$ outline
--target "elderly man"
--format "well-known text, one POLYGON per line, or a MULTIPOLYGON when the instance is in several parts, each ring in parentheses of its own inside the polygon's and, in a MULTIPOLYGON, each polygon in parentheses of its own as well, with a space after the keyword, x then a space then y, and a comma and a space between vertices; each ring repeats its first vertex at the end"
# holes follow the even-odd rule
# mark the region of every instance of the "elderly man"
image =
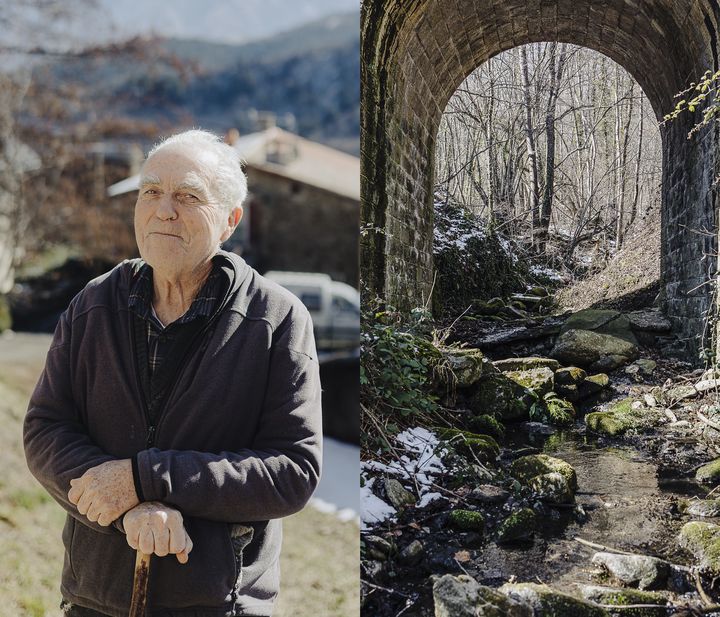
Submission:
POLYGON ((65 557, 61 589, 66 614, 127 616, 131 597, 136 550, 154 555, 149 576, 148 614, 169 617, 270 616, 279 585, 280 519, 301 509, 313 491, 320 473, 321 427, 319 372, 309 314, 294 296, 260 276, 239 257, 218 249, 239 223, 247 189, 237 152, 209 132, 189 131, 167 139, 152 150, 143 166, 135 214, 135 235, 142 259, 127 260, 86 286, 60 318, 42 375, 31 398, 24 429, 25 451, 30 470, 68 513, 63 534, 65 557))

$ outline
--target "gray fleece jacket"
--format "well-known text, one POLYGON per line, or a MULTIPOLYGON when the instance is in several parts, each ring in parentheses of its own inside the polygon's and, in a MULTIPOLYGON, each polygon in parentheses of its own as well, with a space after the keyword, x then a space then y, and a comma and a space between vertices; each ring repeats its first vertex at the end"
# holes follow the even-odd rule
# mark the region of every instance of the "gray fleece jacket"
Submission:
POLYGON ((25 453, 30 470, 68 514, 63 532, 65 555, 61 591, 68 601, 119 617, 129 612, 135 553, 117 527, 101 527, 80 515, 67 498, 69 480, 108 460, 137 457, 137 472, 145 501, 158 500, 180 509, 194 546, 187 564, 181 566, 173 556, 152 559, 148 595, 149 614, 206 617, 237 615, 269 616, 279 589, 280 519, 303 508, 319 480, 321 455, 321 392, 311 319, 303 304, 290 293, 262 277, 237 256, 223 252, 232 284, 217 314, 181 366, 151 436, 133 345, 132 317, 128 309, 128 291, 139 260, 126 261, 90 283, 73 301, 59 321, 43 372, 31 398, 24 426, 25 453))

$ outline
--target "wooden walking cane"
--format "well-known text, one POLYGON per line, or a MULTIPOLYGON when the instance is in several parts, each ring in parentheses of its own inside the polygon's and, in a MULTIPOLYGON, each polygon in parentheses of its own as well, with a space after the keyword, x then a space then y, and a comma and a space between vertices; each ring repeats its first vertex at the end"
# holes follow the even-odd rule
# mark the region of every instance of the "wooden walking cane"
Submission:
POLYGON ((150 564, 152 555, 147 555, 143 553, 139 549, 137 550, 134 574, 133 588, 130 608, 129 617, 144 617, 147 600, 147 589, 150 564))

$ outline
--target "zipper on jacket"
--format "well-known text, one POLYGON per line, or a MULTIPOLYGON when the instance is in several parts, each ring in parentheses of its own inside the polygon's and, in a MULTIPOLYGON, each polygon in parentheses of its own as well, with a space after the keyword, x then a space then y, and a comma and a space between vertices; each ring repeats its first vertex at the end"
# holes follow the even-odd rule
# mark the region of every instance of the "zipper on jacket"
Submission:
MULTIPOLYGON (((139 391, 147 427, 146 450, 154 445, 158 426, 170 400, 177 386, 179 378, 186 366, 191 355, 189 351, 194 343, 202 338, 211 328, 229 302, 229 298, 237 292, 237 288, 233 290, 233 282, 230 286, 218 307, 203 326, 196 334, 191 343, 189 348, 176 372, 174 380, 161 408, 155 415, 154 420, 150 415, 149 410, 141 377, 136 348, 134 331, 131 340, 131 345, 136 381, 139 391)), ((131 329, 134 327, 132 313, 130 312, 131 329)), ((235 275, 237 273, 233 268, 235 275)))
POLYGON ((156 430, 156 426, 151 424, 148 428, 147 438, 146 443, 146 448, 151 448, 154 444, 155 434, 156 430))

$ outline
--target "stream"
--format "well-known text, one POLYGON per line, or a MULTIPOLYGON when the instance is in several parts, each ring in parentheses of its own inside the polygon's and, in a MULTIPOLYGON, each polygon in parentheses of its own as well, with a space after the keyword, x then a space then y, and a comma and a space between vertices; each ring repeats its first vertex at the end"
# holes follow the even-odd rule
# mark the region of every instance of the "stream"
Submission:
POLYGON ((542 581, 564 591, 572 591, 573 584, 590 582, 590 560, 596 550, 576 541, 575 537, 614 548, 659 557, 678 564, 688 561, 675 545, 678 531, 690 518, 682 514, 681 502, 705 495, 707 488, 679 477, 658 477, 657 466, 642 453, 631 446, 601 446, 599 442, 574 429, 547 436, 516 434, 514 447, 535 447, 550 455, 564 460, 575 468, 578 480, 576 503, 586 514, 578 516, 571 510, 555 510, 557 518, 545 525, 532 541, 512 546, 503 546, 490 542, 485 545, 473 565, 481 582, 492 586, 502 584, 514 574, 518 581, 542 581))

